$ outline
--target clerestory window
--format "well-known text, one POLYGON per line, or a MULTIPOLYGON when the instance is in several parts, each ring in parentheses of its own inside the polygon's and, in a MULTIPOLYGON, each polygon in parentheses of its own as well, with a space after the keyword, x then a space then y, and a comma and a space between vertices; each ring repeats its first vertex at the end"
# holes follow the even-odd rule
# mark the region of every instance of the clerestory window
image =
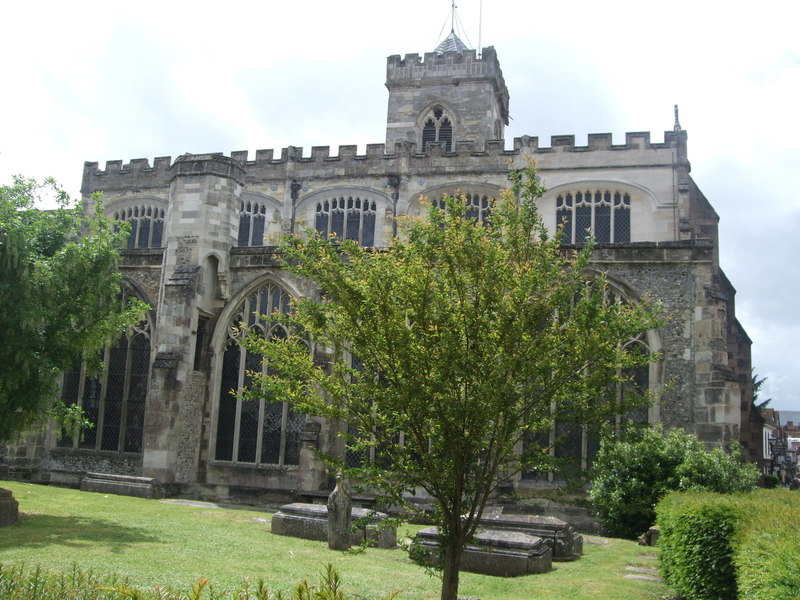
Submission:
MULTIPOLYGON (((488 223, 490 220, 490 214, 492 206, 491 198, 488 195, 476 193, 462 193, 457 191, 454 195, 459 198, 463 198, 466 204, 465 216, 470 219, 473 219, 483 223, 488 223)), ((442 197, 434 204, 441 210, 445 210, 445 202, 442 197)))
POLYGON ((556 214, 558 226, 563 226, 563 243, 572 244, 580 244, 586 242, 587 238, 593 237, 597 243, 626 243, 631 241, 631 218, 630 213, 631 201, 629 193, 606 190, 583 190, 559 194, 556 199, 556 214))
POLYGON ((237 399, 237 393, 250 383, 251 377, 247 372, 259 372, 269 368, 262 364, 261 356, 247 352, 238 342, 236 326, 246 324, 250 330, 256 330, 267 339, 286 337, 287 332, 282 324, 259 319, 257 315, 288 314, 290 310, 291 298, 288 293, 274 283, 269 283, 250 295, 241 305, 228 327, 229 332, 222 358, 219 377, 221 381, 217 416, 215 460, 258 465, 299 465, 300 447, 300 433, 305 421, 305 416, 291 409, 288 403, 275 401, 270 398, 262 398, 258 401, 237 399))
POLYGON ((355 196, 342 196, 331 198, 317 203, 315 214, 315 230, 322 236, 342 240, 354 240, 363 246, 373 246, 375 241, 375 233, 377 206, 375 201, 355 196))
POLYGON ((161 248, 163 243, 163 237, 165 213, 164 209, 150 204, 130 207, 116 211, 113 218, 118 221, 130 223, 130 232, 124 247, 128 249, 161 248))
POLYGON ((240 206, 240 217, 238 237, 238 247, 260 246, 264 246, 264 238, 266 219, 266 207, 263 203, 249 202, 242 202, 240 206))
POLYGON ((422 131, 422 145, 423 151, 427 151, 428 145, 432 142, 443 142, 445 151, 448 152, 453 152, 453 129, 452 120, 441 106, 436 105, 430 112, 424 121, 422 131))

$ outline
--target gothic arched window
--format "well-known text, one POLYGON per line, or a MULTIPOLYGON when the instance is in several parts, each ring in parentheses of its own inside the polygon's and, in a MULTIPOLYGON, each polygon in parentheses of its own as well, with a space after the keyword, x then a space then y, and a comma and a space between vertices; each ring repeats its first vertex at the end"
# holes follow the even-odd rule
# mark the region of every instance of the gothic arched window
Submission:
MULTIPOLYGON (((523 438, 523 450, 536 448, 540 451, 544 450, 560 462, 558 472, 550 472, 546 470, 530 470, 522 473, 522 478, 528 480, 551 481, 578 476, 582 472, 590 469, 599 451, 601 428, 606 425, 619 432, 622 426, 628 424, 646 424, 650 421, 649 407, 645 404, 640 404, 631 410, 624 409, 624 399, 641 398, 646 395, 651 387, 650 374, 650 365, 644 364, 619 372, 618 380, 608 388, 600 401, 615 405, 620 410, 606 423, 582 423, 559 414, 557 405, 553 405, 551 415, 556 415, 550 429, 530 432, 523 438)), ((650 350, 645 340, 647 334, 641 333, 621 346, 634 354, 646 356, 650 354, 650 350)), ((626 302, 616 291, 608 290, 607 302, 626 302)))
POLYGON ((428 114, 423 122, 422 133, 422 145, 423 151, 426 151, 429 143, 434 142, 443 142, 445 151, 448 152, 453 152, 453 127, 452 120, 447 114, 442 106, 436 105, 428 114))
POLYGON ((150 325, 146 320, 132 327, 118 340, 101 351, 100 356, 105 368, 99 375, 88 374, 86 361, 80 361, 64 373, 61 391, 61 401, 66 405, 80 405, 94 427, 83 432, 81 438, 74 438, 65 431, 57 446, 109 451, 141 453, 146 400, 149 378, 150 356, 150 325))
POLYGON ((266 206, 262 203, 247 201, 240 204, 240 217, 238 237, 238 247, 259 246, 263 246, 266 220, 266 206))
POLYGON ((627 243, 631 240, 630 194, 618 191, 585 190, 559 194, 556 199, 556 210, 557 224, 563 227, 563 244, 582 244, 592 235, 597 243, 627 243))
POLYGON ((320 235, 341 240, 354 240, 363 246, 374 246, 377 208, 376 202, 368 199, 355 196, 341 196, 318 202, 315 211, 315 229, 320 235))
POLYGON ((256 372, 268 369, 259 356, 246 351, 238 342, 238 325, 247 325, 248 329, 257 331, 266 338, 283 338, 288 334, 281 323, 259 319, 258 315, 288 314, 291 306, 291 296, 280 287, 272 283, 268 283, 250 295, 241 305, 228 325, 228 333, 219 373, 220 385, 216 431, 215 460, 258 465, 295 465, 299 464, 300 444, 300 433, 305 421, 305 416, 291 409, 287 403, 265 398, 256 401, 239 399, 236 394, 250 383, 251 377, 248 372, 256 372))
POLYGON ((165 213, 164 209, 154 205, 139 205, 117 210, 113 218, 118 221, 130 223, 130 232, 125 245, 125 249, 162 248, 165 213))

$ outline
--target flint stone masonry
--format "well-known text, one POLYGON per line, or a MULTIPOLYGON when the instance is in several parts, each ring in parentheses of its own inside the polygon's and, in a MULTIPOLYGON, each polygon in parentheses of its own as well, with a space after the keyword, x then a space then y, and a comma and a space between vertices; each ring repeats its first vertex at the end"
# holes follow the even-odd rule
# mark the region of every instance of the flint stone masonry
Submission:
POLYGON ((0 488, 0 527, 12 525, 18 520, 18 501, 14 499, 11 491, 6 489, 0 488))
POLYGON ((85 491, 137 497, 149 499, 160 499, 164 497, 164 492, 159 482, 153 478, 128 476, 100 473, 86 473, 81 483, 80 490, 85 491))
MULTIPOLYGON (((490 529, 479 529, 473 541, 465 547, 461 565, 462 570, 481 574, 504 577, 512 577, 538 573, 545 573, 552 570, 552 550, 545 540, 539 537, 515 531, 506 531, 490 529)), ((438 527, 431 527, 419 531, 416 536, 416 541, 426 553, 432 565, 436 563, 438 555, 438 527)))
POLYGON ((507 531, 515 531, 539 537, 545 540, 552 550, 552 560, 557 561, 571 561, 579 559, 583 552, 583 537, 570 524, 555 517, 531 515, 508 515, 498 514, 481 520, 481 526, 487 529, 507 531))
MULTIPOLYGON (((319 504, 293 503, 282 506, 272 519, 272 534, 288 536, 319 541, 328 541, 328 511, 327 506, 319 504)), ((350 546, 360 545, 367 536, 370 544, 385 549, 397 547, 396 529, 392 527, 380 529, 375 525, 368 525, 367 527, 351 532, 350 546)), ((381 522, 389 518, 386 514, 359 508, 352 508, 352 520, 370 518, 381 522)))

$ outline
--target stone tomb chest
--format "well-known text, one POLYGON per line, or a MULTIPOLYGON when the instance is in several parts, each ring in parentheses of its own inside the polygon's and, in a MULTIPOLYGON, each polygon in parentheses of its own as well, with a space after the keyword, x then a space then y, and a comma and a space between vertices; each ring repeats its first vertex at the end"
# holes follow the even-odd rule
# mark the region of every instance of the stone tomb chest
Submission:
POLYGON ((583 553, 583 537, 568 523, 554 517, 531 515, 512 515, 498 514, 482 518, 480 527, 509 531, 515 531, 543 538, 550 546, 553 552, 553 561, 566 561, 577 560, 583 553))
MULTIPOLYGON (((547 572, 552 569, 552 551, 550 546, 543 538, 516 531, 507 531, 495 529, 479 529, 472 542, 465 547, 462 557, 461 568, 465 571, 495 576, 510 577, 547 572)), ((438 527, 431 527, 419 531, 416 536, 417 552, 421 551, 433 565, 438 559, 438 527)))
MULTIPOLYGON (((327 506, 321 504, 293 503, 282 506, 272 519, 271 531, 276 534, 320 541, 328 541, 327 533, 328 523, 327 506)), ((386 514, 361 508, 352 508, 352 519, 371 519, 374 523, 353 531, 351 535, 351 545, 356 546, 362 543, 366 537, 371 545, 381 548, 393 548, 397 546, 396 527, 380 527, 379 523, 389 518, 386 514)))

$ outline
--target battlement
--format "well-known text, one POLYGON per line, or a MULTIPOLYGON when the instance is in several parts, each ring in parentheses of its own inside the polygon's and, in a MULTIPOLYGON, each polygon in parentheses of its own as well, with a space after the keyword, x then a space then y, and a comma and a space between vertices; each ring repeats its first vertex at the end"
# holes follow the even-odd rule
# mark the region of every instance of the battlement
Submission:
POLYGON ((387 72, 386 85, 390 89, 394 86, 412 84, 423 79, 456 78, 464 81, 494 79, 502 94, 507 98, 508 92, 496 52, 492 46, 483 49, 482 57, 478 57, 475 49, 462 52, 450 51, 439 53, 434 52, 426 53, 422 59, 418 53, 407 54, 402 59, 399 54, 387 57, 387 72))
POLYGON ((436 170, 452 160, 453 168, 504 168, 508 159, 524 155, 542 156, 565 153, 604 152, 615 153, 609 163, 618 160, 621 152, 641 153, 645 151, 679 149, 678 156, 685 156, 686 132, 681 131, 665 131, 663 142, 652 142, 649 132, 626 132, 624 144, 614 144, 610 133, 589 134, 587 146, 575 146, 575 135, 551 136, 549 146, 540 146, 538 136, 515 137, 512 149, 506 149, 504 140, 490 140, 483 143, 464 141, 456 142, 452 152, 446 152, 443 143, 430 143, 425 152, 420 152, 414 142, 399 142, 390 147, 381 143, 367 144, 365 154, 359 154, 356 145, 340 145, 337 154, 331 155, 331 146, 314 146, 306 156, 302 147, 290 146, 281 150, 277 157, 273 149, 257 149, 252 159, 248 151, 233 151, 228 158, 221 153, 180 156, 172 163, 171 157, 157 157, 152 166, 146 158, 132 159, 127 165, 120 160, 107 161, 105 170, 99 169, 99 162, 86 162, 84 166, 82 192, 87 194, 97 190, 121 189, 144 192, 148 189, 168 187, 176 174, 199 174, 209 169, 198 169, 197 164, 208 165, 212 163, 220 167, 219 174, 233 176, 240 182, 256 180, 279 180, 298 176, 302 172, 308 177, 334 177, 343 175, 376 174, 401 171, 401 164, 411 160, 414 169, 424 171, 429 167, 436 170))

